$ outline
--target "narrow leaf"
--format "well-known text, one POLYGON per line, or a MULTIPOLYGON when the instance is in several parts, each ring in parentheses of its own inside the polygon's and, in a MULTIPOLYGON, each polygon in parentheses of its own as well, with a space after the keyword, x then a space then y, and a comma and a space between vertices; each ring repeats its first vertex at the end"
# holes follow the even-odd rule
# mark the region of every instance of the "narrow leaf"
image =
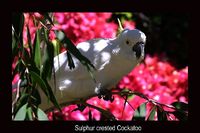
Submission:
POLYGON ((146 111, 146 102, 142 104, 135 110, 135 111, 134 115, 132 119, 133 120, 145 121, 146 111))
POLYGON ((188 104, 187 104, 183 102, 175 102, 170 105, 172 105, 179 110, 188 111, 188 104))
POLYGON ((167 121, 167 114, 166 113, 161 107, 157 106, 157 113, 158 121, 167 121))
POLYGON ((28 103, 27 103, 23 105, 16 114, 14 120, 16 121, 20 121, 25 120, 26 114, 26 110, 28 103))
POLYGON ((34 60, 36 65, 40 70, 41 64, 41 57, 40 44, 41 43, 40 40, 40 30, 37 30, 36 35, 36 40, 34 46, 34 60))
POLYGON ((50 99, 51 101, 57 109, 59 109, 60 112, 61 110, 60 105, 59 105, 55 96, 53 93, 52 89, 49 84, 47 80, 44 80, 47 87, 47 90, 50 96, 50 99))
MULTIPOLYGON (((90 74, 91 77, 94 81, 95 83, 96 81, 93 74, 93 70, 96 70, 94 66, 90 61, 89 59, 88 59, 80 53, 80 52, 69 38, 65 35, 65 38, 63 40, 64 43, 63 44, 66 49, 67 50, 77 58, 87 69, 90 74)), ((58 38, 59 38, 59 34, 63 34, 59 32, 61 32, 65 33, 62 31, 55 31, 55 33, 57 37, 58 38)))
POLYGON ((29 95, 25 93, 22 93, 21 96, 16 104, 15 108, 14 109, 14 113, 15 115, 17 111, 18 112, 21 107, 25 104, 27 103, 29 95))
POLYGON ((33 113, 32 109, 33 108, 29 107, 27 109, 27 116, 28 120, 31 120, 32 122, 33 118, 32 113, 33 113))
POLYGON ((52 43, 54 47, 54 56, 55 56, 59 55, 60 51, 60 41, 57 39, 56 39, 52 41, 52 43))
POLYGON ((157 108, 156 107, 155 105, 151 110, 149 117, 146 119, 149 121, 153 121, 155 117, 155 113, 157 108))
POLYGON ((13 35, 12 36, 12 63, 14 58, 17 54, 18 53, 18 49, 17 46, 18 46, 17 42, 18 42, 16 37, 13 35))
POLYGON ((123 28, 120 20, 119 19, 118 17, 117 21, 118 19, 119 28, 119 32, 122 32, 123 30, 123 28))
POLYGON ((35 89, 33 92, 32 96, 34 99, 35 104, 33 105, 39 106, 37 105, 41 104, 41 99, 38 89, 35 89))
POLYGON ((48 121, 49 120, 46 114, 39 108, 37 110, 37 114, 38 120, 43 121, 48 121))
POLYGON ((46 79, 42 79, 38 74, 32 71, 30 71, 31 76, 33 80, 37 83, 38 83, 38 84, 45 94, 50 101, 51 99, 51 101, 55 106, 56 107, 60 110, 61 110, 61 109, 55 97, 49 84, 48 85, 48 81, 46 79))
POLYGON ((182 111, 177 111, 179 110, 175 111, 171 114, 174 114, 175 117, 181 121, 187 121, 188 120, 188 116, 187 113, 186 113, 182 111))
POLYGON ((49 94, 47 90, 47 87, 45 83, 41 77, 36 73, 32 71, 30 71, 30 76, 31 74, 32 80, 33 80, 37 83, 46 95, 49 99, 50 98, 49 94))
POLYGON ((56 36, 61 43, 65 43, 63 41, 65 38, 65 33, 61 31, 55 31, 56 36))
POLYGON ((100 111, 102 115, 106 117, 105 118, 109 120, 116 121, 115 117, 110 111, 106 110, 105 110, 102 108, 100 108, 96 106, 86 103, 82 103, 86 106, 91 107, 99 111, 99 113, 100 111))
POLYGON ((69 52, 68 50, 67 53, 68 65, 70 69, 74 69, 75 67, 75 65, 72 58, 70 53, 69 52))
POLYGON ((45 19, 49 21, 51 25, 55 25, 54 24, 51 18, 48 13, 41 13, 44 17, 45 19))
POLYGON ((54 48, 52 43, 47 41, 46 40, 47 46, 45 50, 44 60, 42 72, 42 78, 45 79, 47 78, 50 79, 52 75, 52 71, 54 63, 53 60, 54 62, 54 48))
POLYGON ((48 42, 49 40, 49 31, 43 27, 42 26, 41 30, 43 34, 41 35, 43 35, 42 38, 44 38, 45 42, 48 42))
POLYGON ((22 57, 24 62, 27 66, 28 63, 29 65, 31 61, 30 58, 29 53, 26 48, 23 48, 23 57, 22 57))
POLYGON ((31 36, 30 33, 29 26, 27 24, 27 32, 28 44, 30 51, 30 56, 31 58, 33 53, 32 48, 31 36))

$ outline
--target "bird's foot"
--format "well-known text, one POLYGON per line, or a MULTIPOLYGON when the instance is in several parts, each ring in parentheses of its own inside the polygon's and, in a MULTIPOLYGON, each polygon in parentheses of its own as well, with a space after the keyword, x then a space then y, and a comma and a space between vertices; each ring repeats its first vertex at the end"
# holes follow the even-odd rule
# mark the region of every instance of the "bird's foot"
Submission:
POLYGON ((98 97, 99 99, 103 98, 104 100, 113 102, 114 100, 114 96, 112 95, 111 90, 104 89, 100 89, 99 92, 98 97))

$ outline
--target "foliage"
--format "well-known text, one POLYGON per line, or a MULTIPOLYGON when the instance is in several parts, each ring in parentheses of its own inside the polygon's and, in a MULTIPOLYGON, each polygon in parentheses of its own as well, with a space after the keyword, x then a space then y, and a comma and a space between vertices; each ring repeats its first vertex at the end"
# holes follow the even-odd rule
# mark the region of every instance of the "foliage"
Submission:
MULTIPOLYGON (((122 78, 118 85, 117 90, 113 90, 114 100, 113 102, 107 101, 94 97, 86 101, 89 104, 94 105, 109 111, 114 115, 117 120, 141 120, 139 111, 140 112, 145 110, 145 118, 143 113, 142 120, 157 120, 158 112, 162 117, 158 119, 162 119, 169 120, 186 120, 188 111, 187 103, 188 101, 188 69, 187 67, 181 70, 177 70, 167 62, 159 61, 157 57, 151 57, 147 55, 144 63, 139 65, 131 72, 126 76, 122 78), (183 112, 178 111, 180 108, 183 112), (128 95, 121 95, 124 93, 128 95), (161 118, 166 116, 166 114, 167 118, 161 118), (186 119, 180 119, 185 117, 186 119), (179 112, 178 115, 175 113, 179 112), (144 105, 145 101, 147 103, 144 105), (135 116, 140 118, 135 118, 135 116), (140 111, 137 110, 140 108, 140 111)), ((70 105, 63 108, 61 113, 56 111, 54 115, 59 116, 63 120, 89 120, 89 110, 91 111, 92 115, 95 120, 102 120, 102 114, 95 109, 84 108, 86 109, 81 112, 81 111, 70 112, 76 108, 76 105, 70 105)), ((52 112, 48 114, 49 120, 53 120, 53 114, 52 112)))
MULTIPOLYGON (((179 20, 169 21, 165 18, 170 16, 165 13, 163 18, 161 15, 155 15, 139 13, 130 13, 126 12, 122 13, 63 13, 59 13, 13 13, 12 18, 12 66, 13 84, 20 83, 20 85, 14 87, 13 92, 13 120, 48 120, 82 120, 154 120, 187 120, 188 114, 188 67, 183 68, 187 63, 187 54, 178 53, 179 67, 184 69, 177 70, 166 61, 161 61, 157 58, 164 50, 166 54, 165 59, 168 57, 173 57, 173 50, 165 50, 171 47, 173 42, 177 41, 175 51, 185 51, 186 40, 180 41, 184 36, 174 24, 178 24, 179 20), (88 59, 83 56, 75 47, 77 43, 94 38, 111 38, 116 36, 117 32, 117 17, 121 20, 124 28, 134 29, 136 27, 143 31, 147 34, 147 44, 146 53, 150 54, 157 53, 159 54, 153 57, 147 56, 144 62, 139 65, 130 73, 122 79, 112 92, 115 98, 113 102, 103 100, 97 97, 93 97, 84 102, 77 101, 77 103, 72 103, 61 109, 56 100, 53 94, 52 89, 47 82, 52 76, 54 72, 53 63, 53 57, 57 55, 62 51, 67 50, 68 61, 68 65, 71 70, 75 67, 71 56, 72 53, 87 69, 93 78, 92 73, 95 69, 88 59), (49 100, 58 109, 46 114, 39 107, 41 102, 40 99, 39 89, 45 93, 49 100), (173 33, 167 31, 171 26, 176 28, 173 33), (151 34, 156 32, 161 33, 162 37, 159 37, 159 34, 151 34), (182 43, 184 47, 179 47, 182 43), (77 104, 78 106, 72 104, 77 104)), ((183 22, 181 30, 185 31, 187 27, 187 23, 185 23, 185 18, 180 18, 183 22)))
MULTIPOLYGON (((38 89, 41 88, 48 98, 55 106, 57 109, 61 110, 59 105, 52 91, 52 89, 48 83, 48 79, 50 79, 52 75, 53 71, 53 59, 55 55, 55 50, 54 46, 50 37, 51 28, 48 26, 53 24, 52 21, 47 13, 43 13, 37 14, 33 14, 13 13, 12 18, 12 37, 13 43, 12 41, 13 51, 13 63, 17 57, 17 65, 14 65, 13 70, 13 77, 18 74, 20 81, 16 91, 16 97, 13 96, 13 104, 12 111, 14 120, 23 120, 30 119, 41 120, 45 119, 45 113, 38 107, 40 103, 40 97, 38 89), (24 33, 26 33, 26 38, 23 40, 24 33), (30 31, 29 27, 30 24, 32 26, 30 31), (42 44, 44 48, 40 50, 42 44), (24 113, 28 115, 20 115, 24 113), (24 82, 26 84, 19 84, 24 82), (35 32, 29 33, 34 30, 35 32), (23 20, 25 16, 25 21, 23 20), (22 32, 25 30, 26 32, 22 32)), ((63 47, 67 49, 69 53, 68 55, 72 54, 79 59, 81 63, 87 67, 88 71, 92 71, 93 66, 88 59, 83 56, 76 48, 72 42, 65 35, 64 40, 63 47)), ((73 61, 69 62, 69 67, 73 69, 73 61)))

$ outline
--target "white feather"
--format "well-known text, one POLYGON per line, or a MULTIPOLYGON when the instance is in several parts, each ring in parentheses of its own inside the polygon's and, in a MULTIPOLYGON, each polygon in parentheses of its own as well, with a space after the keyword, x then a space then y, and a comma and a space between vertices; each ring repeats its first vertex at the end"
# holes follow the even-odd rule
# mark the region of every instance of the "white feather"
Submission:
MULTIPOLYGON (((137 42, 146 41, 146 37, 145 34, 138 30, 126 30, 120 34, 117 38, 111 39, 102 39, 104 38, 97 39, 93 39, 86 42, 78 43, 77 47, 82 54, 90 60, 97 70, 93 73, 97 83, 95 83, 88 72, 85 66, 82 65, 79 60, 72 55, 73 60, 75 64, 75 69, 71 70, 69 69, 68 65, 66 52, 64 52, 54 58, 54 64, 56 76, 56 90, 55 95, 59 103, 68 102, 77 99, 81 98, 85 98, 96 93, 100 89, 110 89, 114 85, 124 76, 130 72, 138 63, 142 59, 137 59, 135 54, 132 50, 132 48, 137 42), (127 46, 126 42, 127 39, 132 43, 127 46)), ((52 106, 52 104, 47 102, 46 96, 42 95, 42 103, 40 107, 43 109, 46 109, 52 106)), ((52 88, 54 88, 54 81, 52 78, 49 82, 52 88)), ((141 54, 144 55, 144 53, 141 54)))

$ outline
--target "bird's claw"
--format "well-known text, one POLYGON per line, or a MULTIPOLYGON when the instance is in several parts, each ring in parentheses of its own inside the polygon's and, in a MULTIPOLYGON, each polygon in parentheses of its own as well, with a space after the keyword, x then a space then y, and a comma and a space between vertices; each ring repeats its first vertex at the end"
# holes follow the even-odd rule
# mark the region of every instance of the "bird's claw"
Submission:
POLYGON ((113 102, 114 100, 114 95, 113 97, 111 92, 112 91, 110 91, 106 89, 101 89, 99 95, 98 93, 98 97, 99 99, 103 98, 104 100, 113 102))

